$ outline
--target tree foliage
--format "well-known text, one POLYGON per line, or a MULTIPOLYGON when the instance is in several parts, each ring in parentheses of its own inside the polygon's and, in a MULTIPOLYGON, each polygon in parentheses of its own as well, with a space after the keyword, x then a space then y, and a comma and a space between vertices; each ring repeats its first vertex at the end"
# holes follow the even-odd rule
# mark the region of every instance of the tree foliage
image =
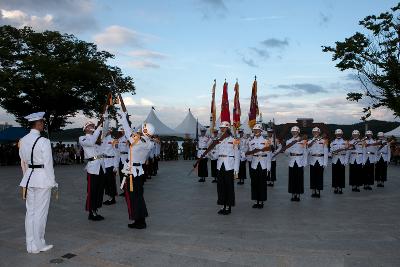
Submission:
POLYGON ((19 29, 9 26, 1 26, 0 31, 0 106, 16 117, 18 122, 25 126, 24 116, 32 112, 45 111, 48 130, 52 132, 58 130, 68 124, 68 119, 75 116, 80 112, 89 117, 96 116, 101 110, 107 95, 110 91, 115 95, 119 93, 136 93, 132 78, 128 76, 124 77, 121 71, 118 67, 108 65, 107 61, 115 57, 107 51, 98 51, 95 44, 82 41, 72 35, 64 34, 54 31, 35 32, 29 26, 19 29), (116 87, 113 82, 112 76, 115 80, 116 87))
POLYGON ((366 17, 358 23, 364 28, 366 33, 357 32, 352 36, 346 39, 342 42, 336 42, 334 47, 323 46, 323 51, 333 53, 332 60, 337 62, 336 67, 343 71, 348 70, 352 70, 356 72, 359 81, 362 83, 363 92, 349 92, 346 98, 351 101, 359 101, 362 99, 367 99, 367 105, 363 110, 365 115, 361 118, 364 120, 371 115, 371 110, 380 107, 386 107, 394 112, 394 116, 400 116, 400 9, 400 3, 389 11, 376 16, 372 15, 366 17))

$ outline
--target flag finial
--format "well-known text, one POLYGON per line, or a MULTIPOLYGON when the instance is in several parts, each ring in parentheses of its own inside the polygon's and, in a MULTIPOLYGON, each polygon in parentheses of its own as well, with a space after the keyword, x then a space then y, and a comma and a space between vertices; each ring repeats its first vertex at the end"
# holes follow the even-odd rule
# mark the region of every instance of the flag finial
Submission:
POLYGON ((257 76, 255 74, 254 78, 256 82, 257 79, 257 76))
POLYGON ((236 78, 236 82, 238 82, 238 78, 236 78))
POLYGON ((214 83, 216 83, 216 79, 214 79, 214 83))

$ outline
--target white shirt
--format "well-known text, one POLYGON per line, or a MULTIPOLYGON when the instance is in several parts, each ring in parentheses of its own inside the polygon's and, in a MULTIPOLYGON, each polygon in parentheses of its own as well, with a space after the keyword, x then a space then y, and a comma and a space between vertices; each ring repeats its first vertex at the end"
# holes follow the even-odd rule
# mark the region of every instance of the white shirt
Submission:
POLYGON ((364 155, 363 147, 363 143, 359 138, 357 139, 353 139, 349 141, 349 144, 354 146, 353 148, 347 151, 347 155, 348 163, 353 164, 362 164, 363 162, 363 153, 364 155))
POLYGON ((210 138, 206 136, 200 136, 198 141, 198 145, 197 156, 199 159, 201 156, 205 151, 211 143, 212 142, 211 138, 210 138))
POLYGON ((118 139, 117 149, 119 157, 119 160, 123 163, 127 161, 128 155, 129 146, 127 140, 128 140, 124 135, 118 139))
POLYGON ((291 148, 286 149, 285 154, 289 156, 289 167, 293 167, 296 162, 298 166, 298 167, 302 167, 306 166, 307 160, 307 149, 306 142, 305 140, 301 140, 300 137, 293 138, 293 137, 287 141, 286 142, 286 146, 296 140, 297 140, 297 143, 296 143, 290 147, 291 148))
MULTIPOLYGON (((251 167, 252 169, 256 169, 259 163, 260 163, 262 169, 267 169, 269 172, 271 169, 271 161, 272 153, 270 152, 257 152, 252 155, 251 167)), ((255 136, 249 143, 249 151, 251 151, 255 149, 262 149, 268 146, 270 146, 270 142, 267 140, 262 136, 255 136)))
POLYGON ((385 162, 390 162, 391 156, 391 150, 389 144, 390 143, 385 140, 382 140, 382 141, 384 145, 381 149, 378 149, 382 146, 378 146, 377 154, 376 158, 376 162, 378 162, 380 160, 381 156, 385 162))
POLYGON ((309 159, 309 164, 313 166, 318 162, 320 166, 322 166, 326 167, 328 163, 328 152, 329 154, 328 148, 327 141, 320 137, 316 139, 314 138, 308 141, 307 145, 308 145, 313 142, 313 145, 310 147, 308 147, 309 159))
MULTIPOLYGON (((84 158, 87 159, 102 155, 102 150, 101 152, 100 146, 96 145, 96 141, 101 132, 102 127, 98 127, 94 132, 93 134, 87 134, 84 136, 79 137, 79 142, 82 147, 84 151, 84 158)), ((103 168, 103 173, 105 170, 104 160, 101 157, 100 159, 92 160, 93 161, 88 161, 86 167, 87 172, 90 174, 98 175, 100 172, 100 168, 103 168)))
POLYGON ((332 163, 335 164, 336 164, 339 159, 342 165, 347 165, 347 153, 346 151, 342 151, 336 154, 334 152, 340 149, 343 149, 347 147, 347 142, 342 138, 336 138, 335 140, 331 142, 330 147, 330 151, 332 155, 332 163))
POLYGON ((111 167, 118 168, 119 161, 118 154, 113 142, 114 141, 110 134, 102 140, 101 151, 103 155, 104 153, 105 158, 104 159, 105 167, 107 168, 111 167), (108 157, 112 157, 113 158, 108 158, 108 157))
POLYGON ((217 165, 217 169, 220 170, 222 165, 223 163, 226 171, 228 171, 233 169, 236 173, 237 172, 239 171, 240 161, 240 152, 238 146, 239 145, 234 144, 234 138, 230 136, 226 138, 216 146, 216 152, 215 152, 218 157, 217 165))
POLYGON ((51 145, 49 139, 42 137, 38 140, 35 146, 33 154, 33 165, 44 165, 44 168, 31 169, 27 166, 32 164, 31 159, 31 154, 33 145, 36 140, 40 135, 40 131, 33 129, 29 133, 19 140, 19 155, 21 159, 21 165, 23 173, 23 177, 20 183, 20 186, 25 187, 30 174, 32 173, 29 183, 28 187, 45 188, 56 186, 53 164, 51 145))
POLYGON ((363 158, 363 162, 365 164, 369 158, 369 163, 374 163, 376 162, 376 158, 378 147, 379 146, 365 146, 368 144, 373 144, 377 142, 373 139, 372 138, 365 140, 364 143, 363 142, 364 148, 363 154, 364 152, 363 158))

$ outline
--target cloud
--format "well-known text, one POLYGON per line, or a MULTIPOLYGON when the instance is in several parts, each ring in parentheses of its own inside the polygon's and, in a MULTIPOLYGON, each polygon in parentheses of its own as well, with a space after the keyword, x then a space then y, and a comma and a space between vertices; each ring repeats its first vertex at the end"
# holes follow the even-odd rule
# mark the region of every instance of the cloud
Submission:
POLYGON ((258 66, 254 61, 253 59, 248 59, 243 56, 242 58, 242 62, 243 62, 248 65, 248 66, 257 68, 258 66))
POLYGON ((279 85, 275 88, 291 90, 302 93, 312 94, 321 93, 325 93, 328 91, 319 85, 308 83, 302 83, 300 84, 283 85, 279 85))
POLYGON ((139 60, 137 61, 132 61, 128 63, 128 66, 139 69, 145 69, 147 68, 156 69, 160 68, 160 65, 157 64, 149 61, 143 60, 139 60))
POLYGON ((94 39, 97 44, 104 47, 142 47, 143 43, 143 38, 144 40, 146 36, 134 30, 124 27, 117 25, 113 25, 108 27, 102 32, 94 36, 94 39))
POLYGON ((52 27, 54 23, 54 19, 52 15, 48 14, 44 15, 43 17, 30 15, 20 10, 10 10, 0 9, 0 13, 1 15, 0 19, 6 24, 12 25, 19 28, 26 26, 30 26, 37 30, 44 30, 48 29, 52 27))
POLYGON ((268 59, 270 57, 269 53, 265 50, 254 47, 250 47, 251 50, 255 52, 258 56, 264 58, 264 59, 268 59))
POLYGON ((149 50, 136 50, 128 53, 128 55, 136 57, 144 58, 159 59, 163 59, 167 58, 167 55, 157 52, 149 50))
POLYGON ((97 22, 93 14, 94 4, 92 0, 37 0, 33 1, 19 0, 15 0, 11 1, 0 1, 0 9, 2 9, 2 16, 0 16, 0 25, 7 24, 17 27, 29 26, 36 30, 54 30, 76 34, 79 33, 92 30, 97 28, 97 22), (4 13, 6 13, 6 17, 4 17, 4 13))
POLYGON ((274 38, 270 38, 261 42, 262 45, 268 48, 284 48, 288 46, 289 44, 289 42, 287 38, 281 40, 274 38))
POLYGON ((198 2, 199 4, 197 9, 202 13, 202 18, 205 19, 209 19, 213 17, 219 18, 223 18, 225 17, 228 10, 227 6, 225 4, 224 0, 199 0, 198 2))

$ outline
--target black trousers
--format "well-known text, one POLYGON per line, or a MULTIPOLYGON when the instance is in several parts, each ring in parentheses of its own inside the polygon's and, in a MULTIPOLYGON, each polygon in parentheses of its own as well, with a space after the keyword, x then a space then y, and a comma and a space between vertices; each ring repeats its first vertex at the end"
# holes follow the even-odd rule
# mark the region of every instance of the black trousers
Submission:
POLYGON ((262 164, 258 163, 257 168, 252 170, 251 185, 251 198, 252 200, 261 201, 266 201, 267 199, 267 181, 266 183, 267 177, 267 169, 262 169, 261 165, 262 164))
POLYGON ((132 184, 131 181, 130 176, 127 176, 125 186, 124 184, 125 199, 127 204, 129 219, 132 220, 141 220, 148 216, 148 212, 144 198, 144 194, 143 181, 144 178, 142 174, 141 176, 132 177, 132 184), (131 184, 134 186, 131 188, 131 184))
POLYGON ((154 157, 153 166, 153 175, 157 175, 157 174, 159 167, 159 163, 158 165, 159 160, 157 156, 154 157))
POLYGON ((310 164, 310 189, 317 190, 323 190, 324 167, 319 164, 319 161, 315 161, 317 162, 313 165, 310 164))
POLYGON ((362 164, 357 164, 356 160, 354 163, 355 164, 349 164, 349 185, 352 186, 360 186, 363 184, 362 179, 363 173, 362 164))
POLYGON ((247 179, 246 166, 246 161, 241 161, 240 164, 238 176, 239 179, 247 179))
POLYGON ((337 164, 332 163, 332 187, 335 188, 345 188, 345 165, 343 165, 339 159, 336 163, 337 164))
POLYGON ((100 171, 98 175, 92 174, 87 173, 87 192, 86 205, 85 207, 86 211, 95 211, 99 208, 102 207, 104 190, 105 180, 105 176, 102 167, 100 167, 100 171))
POLYGON ((364 180, 363 183, 365 185, 373 185, 374 183, 374 163, 370 163, 370 161, 368 158, 367 160, 363 167, 364 180))
POLYGON ((381 157, 377 163, 376 162, 375 169, 375 180, 378 181, 387 181, 387 162, 384 161, 382 157, 381 157))
POLYGON ((121 160, 119 162, 119 175, 120 183, 121 185, 124 175, 124 173, 122 171, 124 165, 123 164, 121 160))
POLYGON ((217 166, 217 161, 219 160, 211 160, 211 177, 216 178, 217 178, 218 173, 217 166))
POLYGON ((208 177, 208 163, 207 165, 208 160, 207 158, 203 158, 201 159, 200 160, 198 166, 198 177, 208 177))
POLYGON ((288 188, 288 192, 292 194, 303 194, 304 192, 304 167, 299 167, 296 161, 293 167, 289 167, 289 175, 288 188))
POLYGON ((221 167, 218 171, 217 185, 217 189, 218 197, 217 204, 220 205, 234 206, 235 204, 234 180, 234 170, 228 170, 230 171, 225 170, 225 167, 223 163, 221 167))
POLYGON ((272 182, 276 181, 276 161, 271 161, 271 170, 272 171, 268 172, 267 179, 267 181, 271 181, 272 182))
POLYGON ((105 178, 105 185, 104 190, 105 194, 112 198, 116 196, 117 194, 116 179, 115 175, 113 171, 114 167, 108 167, 107 169, 106 167, 105 178))

